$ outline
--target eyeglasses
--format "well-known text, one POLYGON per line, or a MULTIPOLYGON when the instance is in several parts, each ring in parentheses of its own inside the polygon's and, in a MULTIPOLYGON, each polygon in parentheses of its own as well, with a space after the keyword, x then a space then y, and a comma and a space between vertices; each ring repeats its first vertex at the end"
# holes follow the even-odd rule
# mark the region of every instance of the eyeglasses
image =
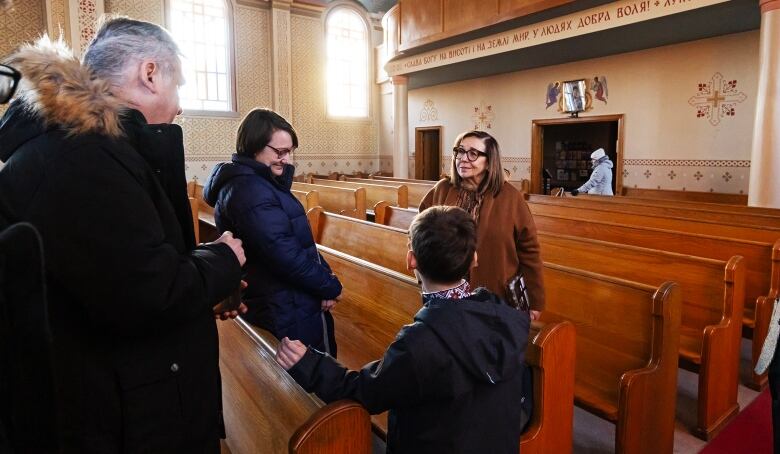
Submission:
POLYGON ((13 96, 21 78, 21 74, 15 69, 9 66, 4 65, 0 65, 0 104, 8 102, 13 96))
POLYGON ((481 156, 487 156, 487 153, 483 151, 477 150, 473 148, 467 150, 461 146, 453 147, 453 153, 454 159, 461 159, 464 155, 469 162, 473 162, 477 160, 481 156))
POLYGON ((291 154, 295 151, 294 147, 290 149, 278 149, 270 145, 266 145, 266 146, 274 151, 277 155, 278 159, 280 159, 287 155, 291 154))

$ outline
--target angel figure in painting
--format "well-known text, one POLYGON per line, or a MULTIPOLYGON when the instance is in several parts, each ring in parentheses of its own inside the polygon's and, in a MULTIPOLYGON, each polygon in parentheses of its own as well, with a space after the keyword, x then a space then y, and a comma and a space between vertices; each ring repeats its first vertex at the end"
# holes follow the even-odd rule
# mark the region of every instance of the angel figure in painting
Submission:
POLYGON ((606 104, 608 95, 607 80, 605 76, 595 76, 591 86, 591 90, 595 93, 595 98, 602 101, 606 104))
POLYGON ((554 104, 558 103, 558 96, 560 92, 559 88, 560 84, 559 82, 552 82, 548 84, 547 90, 546 103, 546 108, 548 108, 554 104))

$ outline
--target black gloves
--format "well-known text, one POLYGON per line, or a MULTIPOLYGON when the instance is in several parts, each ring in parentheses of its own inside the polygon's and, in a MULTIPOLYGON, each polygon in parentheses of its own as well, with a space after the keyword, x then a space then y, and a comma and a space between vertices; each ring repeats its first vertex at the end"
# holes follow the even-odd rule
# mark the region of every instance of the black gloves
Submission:
POLYGON ((573 196, 577 196, 579 193, 580 192, 576 189, 574 189, 571 191, 571 195, 573 196))

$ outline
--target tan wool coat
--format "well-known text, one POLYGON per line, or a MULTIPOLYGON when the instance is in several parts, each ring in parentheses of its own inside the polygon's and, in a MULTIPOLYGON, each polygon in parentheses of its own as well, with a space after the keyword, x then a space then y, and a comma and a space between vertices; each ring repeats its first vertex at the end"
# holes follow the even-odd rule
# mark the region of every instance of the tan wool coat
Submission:
MULTIPOLYGON (((498 195, 494 197, 491 193, 486 194, 480 208, 477 233, 478 237, 477 253, 478 257, 478 265, 470 271, 470 284, 474 287, 484 287, 506 299, 506 284, 519 270, 523 274, 528 291, 531 309, 542 311, 545 306, 545 301, 540 248, 537 238, 535 225, 529 209, 521 193, 508 182, 504 182, 498 195)), ((457 202, 459 190, 452 185, 448 179, 443 179, 425 196, 419 207, 421 212, 434 205, 457 206, 457 202)))

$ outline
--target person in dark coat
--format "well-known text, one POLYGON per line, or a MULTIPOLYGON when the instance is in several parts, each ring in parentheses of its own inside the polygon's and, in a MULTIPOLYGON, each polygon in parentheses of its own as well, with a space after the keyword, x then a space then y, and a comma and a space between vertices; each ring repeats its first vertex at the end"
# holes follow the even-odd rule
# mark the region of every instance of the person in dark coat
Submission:
POLYGON ((343 290, 341 284, 317 250, 303 206, 291 192, 294 168, 289 162, 291 154, 298 145, 297 136, 292 126, 278 114, 268 109, 255 109, 246 115, 239 127, 235 152, 230 162, 217 164, 204 187, 204 200, 215 208, 215 221, 219 231, 231 231, 243 241, 247 256, 246 277, 248 287, 244 291, 243 298, 249 309, 244 319, 269 331, 278 338, 291 337, 336 356, 333 319, 329 311, 343 290))
POLYGON ((403 327, 382 358, 366 365, 359 371, 349 371, 329 356, 285 337, 278 348, 276 359, 305 390, 315 393, 326 402, 347 398, 357 400, 373 415, 389 410, 387 445, 387 453, 453 454, 467 453, 518 454, 521 431, 529 417, 531 404, 530 381, 530 372, 524 360, 530 320, 528 312, 515 310, 483 287, 472 293, 466 280, 462 278, 476 259, 476 225, 474 219, 461 208, 436 206, 418 214, 410 228, 411 250, 406 257, 409 268, 415 270, 422 283, 423 308, 415 315, 413 324, 403 327))
POLYGON ((177 46, 165 30, 154 24, 117 17, 102 23, 81 64, 62 43, 54 43, 45 37, 13 54, 8 62, 24 74, 24 89, 7 111, 0 126, 0 159, 6 163, 0 174, 0 217, 11 223, 29 221, 41 234, 45 259, 61 452, 98 453, 141 452, 219 452, 219 439, 223 434, 217 333, 213 307, 240 285, 241 266, 245 260, 240 242, 227 233, 216 242, 196 247, 186 192, 182 130, 171 122, 179 112, 177 88, 182 79, 177 46))

